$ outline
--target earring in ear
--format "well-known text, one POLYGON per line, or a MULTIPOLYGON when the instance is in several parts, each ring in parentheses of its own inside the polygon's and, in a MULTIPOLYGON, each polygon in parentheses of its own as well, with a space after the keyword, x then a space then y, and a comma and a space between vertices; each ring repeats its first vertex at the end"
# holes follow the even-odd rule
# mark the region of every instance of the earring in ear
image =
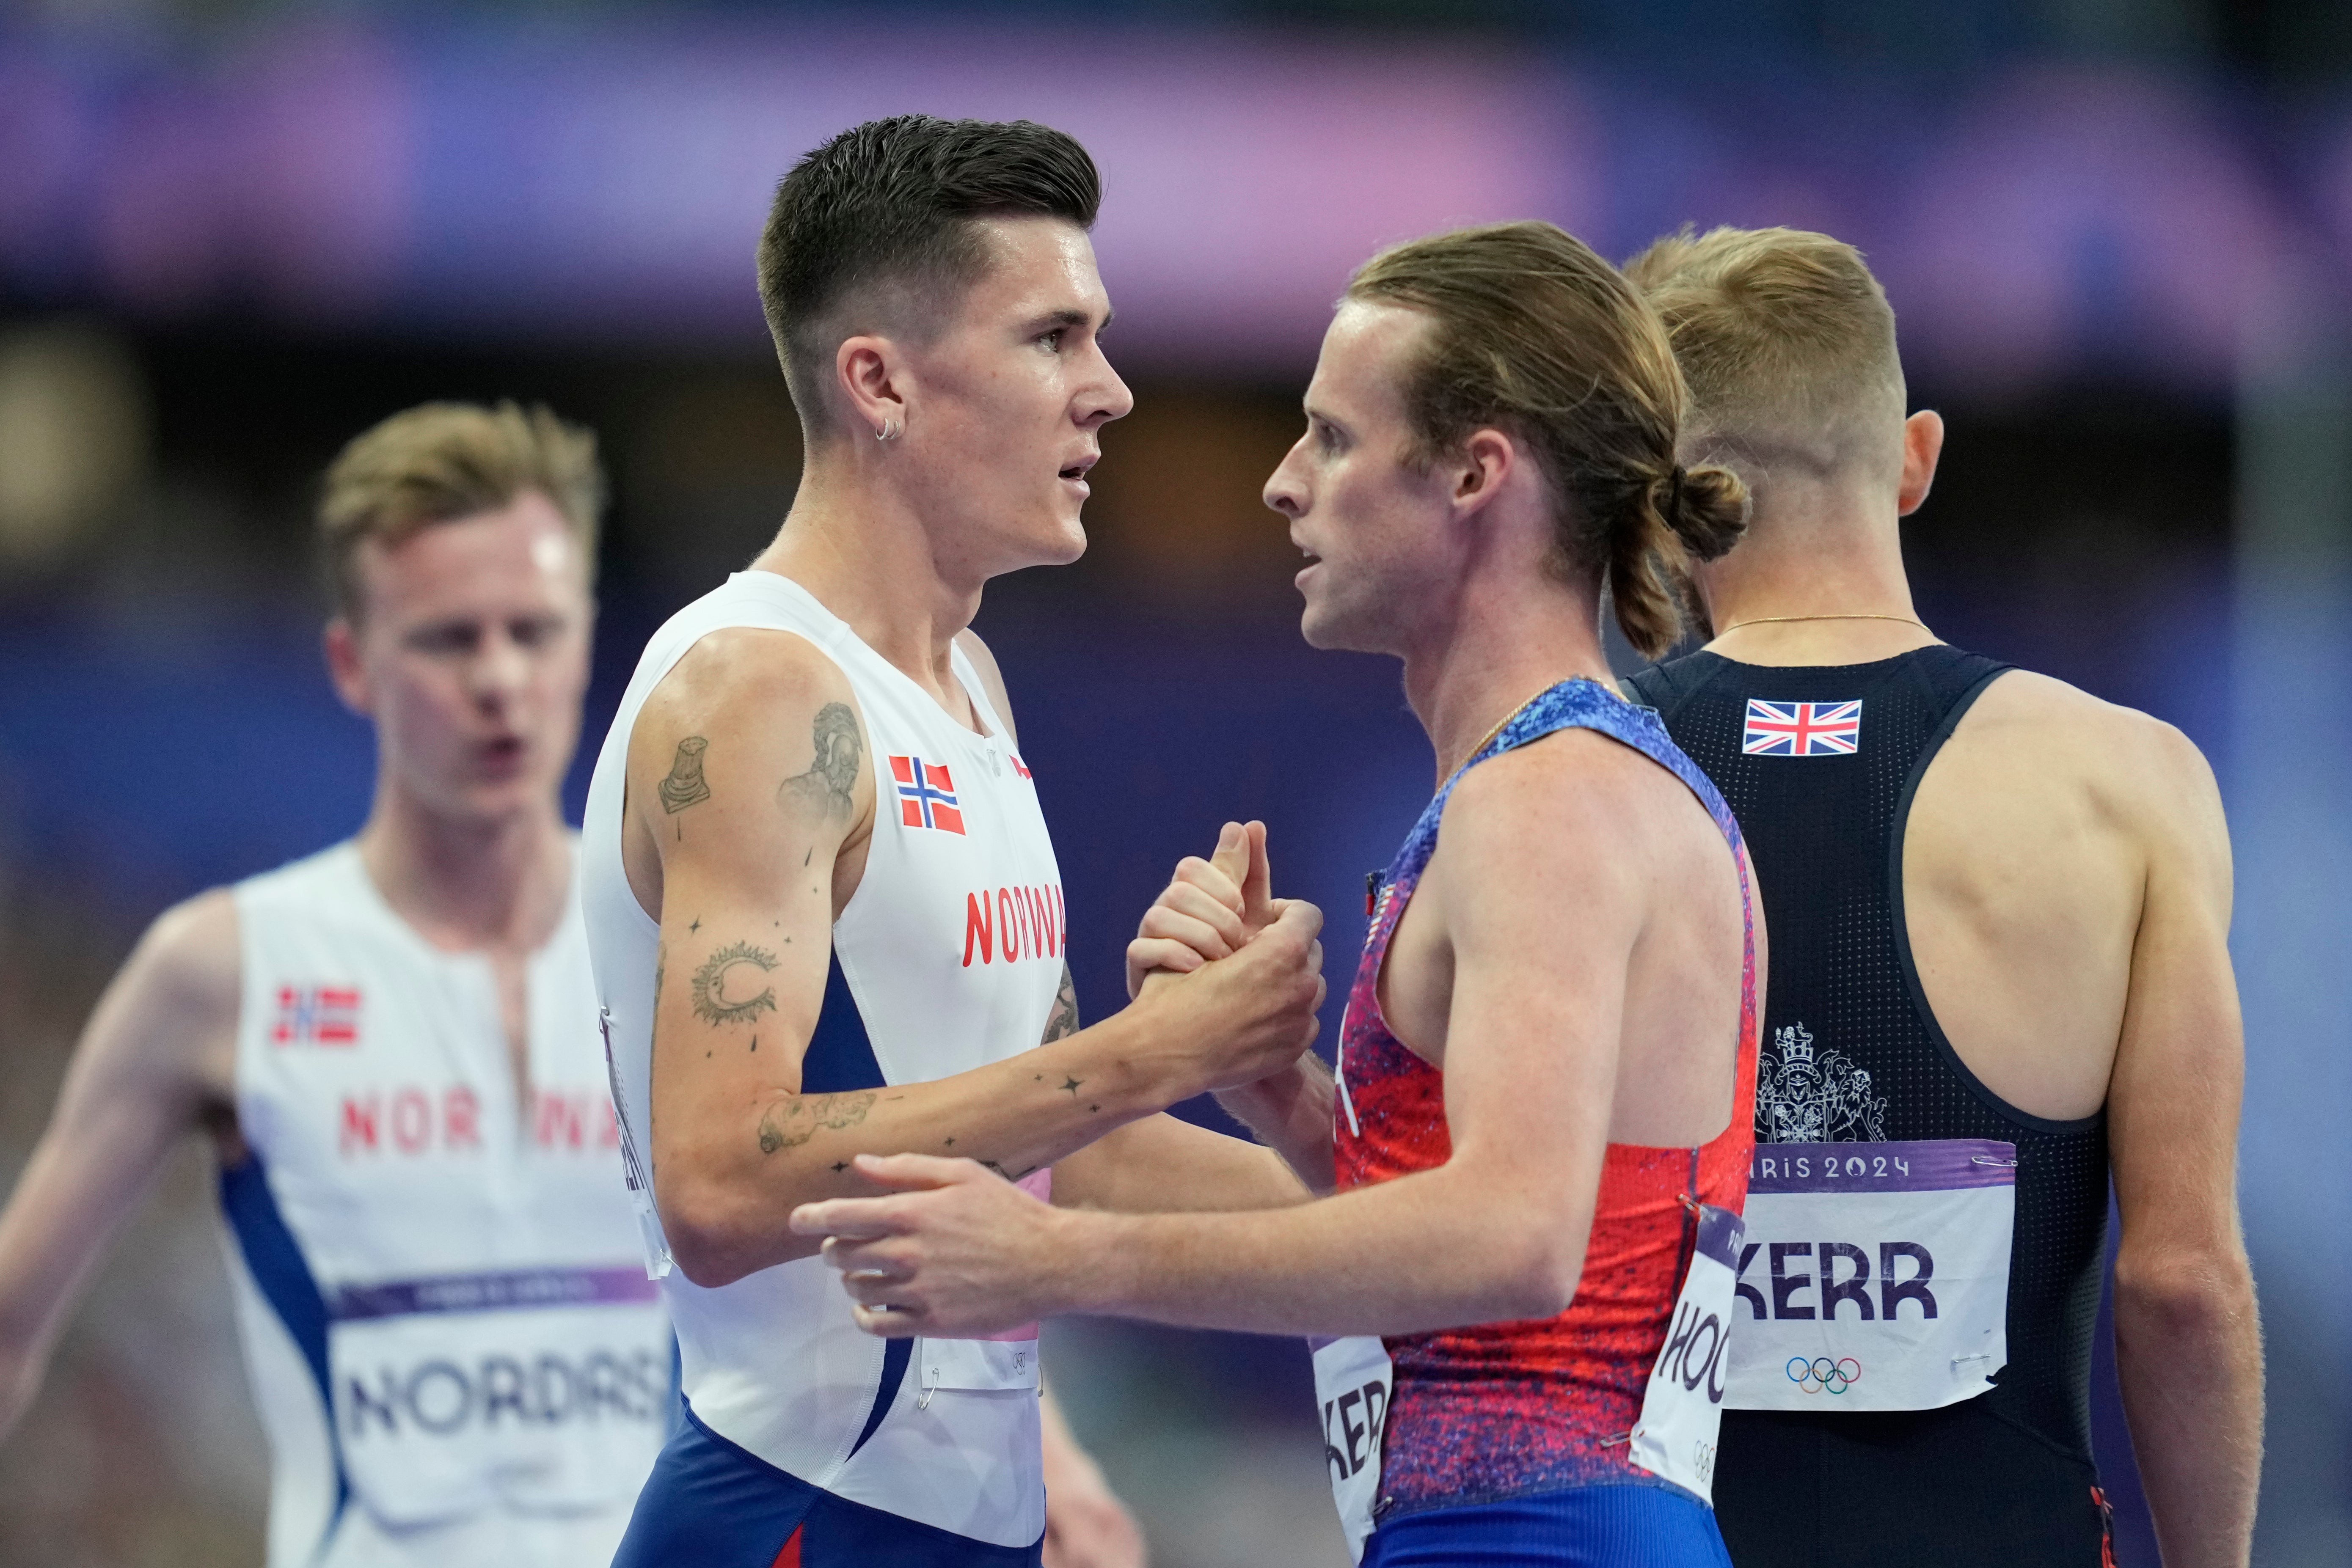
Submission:
POLYGON ((901 432, 901 427, 895 422, 887 422, 876 432, 876 440, 886 443, 898 437, 901 432))

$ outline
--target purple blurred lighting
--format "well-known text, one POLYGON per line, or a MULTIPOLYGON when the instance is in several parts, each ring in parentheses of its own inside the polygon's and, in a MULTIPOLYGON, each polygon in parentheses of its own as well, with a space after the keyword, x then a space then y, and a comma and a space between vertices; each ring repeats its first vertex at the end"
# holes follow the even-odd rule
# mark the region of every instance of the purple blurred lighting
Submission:
POLYGON ((1108 194, 1097 242, 1120 318, 1118 351, 1152 365, 1292 375, 1302 370, 1349 271, 1381 244, 1461 223, 1541 215, 1621 254, 1680 221, 1823 226, 1869 251, 1900 311, 1915 359, 1947 375, 2015 385, 2088 363, 2129 375, 2210 385, 2232 374, 2248 302, 2264 296, 2284 254, 2339 293, 2352 236, 2352 138, 2342 127, 2306 157, 2307 193, 2273 180, 2206 95, 2146 78, 2029 70, 1939 115, 1885 94, 1759 108, 1595 91, 1601 81, 1551 61, 1409 41, 1353 45, 1246 34, 1096 33, 1082 59, 1038 32, 653 25, 638 17, 581 29, 499 26, 400 37, 342 23, 292 27, 215 61, 141 58, 28 41, 0 42, 0 277, 20 300, 116 303, 163 315, 232 308, 376 326, 761 342, 751 257, 773 183, 800 153, 856 120, 903 110, 1045 120, 1078 134, 1103 165, 1108 194))

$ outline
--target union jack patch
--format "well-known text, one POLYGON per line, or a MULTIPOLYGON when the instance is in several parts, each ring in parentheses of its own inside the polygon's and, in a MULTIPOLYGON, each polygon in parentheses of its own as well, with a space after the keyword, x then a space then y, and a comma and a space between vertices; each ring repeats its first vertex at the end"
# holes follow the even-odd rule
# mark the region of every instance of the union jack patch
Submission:
POLYGON ((280 986, 278 995, 278 1013, 270 1037, 277 1046, 356 1047, 362 992, 355 987, 316 986, 310 987, 280 986))
POLYGON ((1742 750, 1745 755, 1804 757, 1853 755, 1858 751, 1863 701, 1829 702, 1774 702, 1752 698, 1748 701, 1742 750))

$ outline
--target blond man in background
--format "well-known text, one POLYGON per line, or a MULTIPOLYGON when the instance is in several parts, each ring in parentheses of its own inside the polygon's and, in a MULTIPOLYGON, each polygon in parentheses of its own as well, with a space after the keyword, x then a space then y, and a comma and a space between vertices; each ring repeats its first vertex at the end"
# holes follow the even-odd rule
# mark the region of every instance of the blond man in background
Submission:
MULTIPOLYGON (((668 1323, 642 1265, 625 1186, 559 789, 577 741, 593 617, 591 588, 604 486, 592 436, 541 409, 432 404, 395 415, 350 444, 328 473, 319 519, 332 609, 324 651, 338 694, 375 726, 380 760, 373 807, 355 839, 277 871, 198 896, 158 918, 109 988, 86 1030, 52 1122, 0 1218, 0 1434, 23 1416, 81 1287, 178 1138, 201 1129, 215 1143, 241 1335, 273 1462, 268 1560, 273 1564, 591 1564, 608 1561, 667 1425, 674 1356, 668 1323)), ((1108 1568, 1141 1562, 1134 1525, 1054 1422, 1063 1562, 1108 1568)))
POLYGON ((1738 1565, 2097 1563, 2110 1531, 2091 1446, 2087 1396, 2111 1177, 2123 1227, 2114 1269, 2117 1366, 2139 1465, 2167 1564, 2221 1568, 2247 1562, 2259 1463, 2263 1358, 2233 1188, 2243 1044, 2227 941, 2231 889, 2229 836, 2209 766, 2177 729, 2053 680, 1949 647, 1917 620, 1902 559, 1898 522, 1926 501, 1945 434, 1937 413, 1909 413, 1890 306, 1856 250, 1820 234, 1722 229, 1662 240, 1627 267, 1665 321, 1694 399, 1682 459, 1736 470, 1755 499, 1749 528, 1728 553, 1693 568, 1715 640, 1630 682, 1730 800, 1754 855, 1773 939, 1734 1358, 1715 1494, 1723 1534, 1738 1565))
POLYGON ((576 743, 593 622, 590 585, 604 486, 592 437, 540 409, 432 404, 394 417, 350 444, 328 473, 319 519, 332 605, 324 650, 338 695, 375 725, 380 759, 373 809, 352 841, 165 912, 103 995, 80 1042, 53 1120, 0 1218, 0 1428, 25 1408, 81 1284, 178 1138, 201 1128, 216 1145, 241 1338, 272 1458, 270 1563, 576 1563, 608 1556, 663 1432, 672 1354, 667 1321, 635 1253, 573 889, 573 852, 556 793, 576 743))

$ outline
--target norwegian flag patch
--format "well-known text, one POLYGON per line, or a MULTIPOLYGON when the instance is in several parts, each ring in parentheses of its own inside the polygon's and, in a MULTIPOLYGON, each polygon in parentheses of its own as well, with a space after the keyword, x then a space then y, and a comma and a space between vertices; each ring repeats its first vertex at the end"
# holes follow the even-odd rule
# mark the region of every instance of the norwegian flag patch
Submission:
POLYGON ((355 1047, 359 1042, 360 989, 354 987, 315 986, 311 987, 280 986, 278 995, 278 1009, 271 1038, 277 1046, 355 1047))
POLYGON ((926 763, 919 757, 890 756, 887 759, 897 787, 904 826, 965 834, 965 829, 949 767, 926 763))
POLYGON ((1863 701, 1829 702, 1774 702, 1752 698, 1748 701, 1742 751, 1747 755, 1801 757, 1854 755, 1858 750, 1863 701))

